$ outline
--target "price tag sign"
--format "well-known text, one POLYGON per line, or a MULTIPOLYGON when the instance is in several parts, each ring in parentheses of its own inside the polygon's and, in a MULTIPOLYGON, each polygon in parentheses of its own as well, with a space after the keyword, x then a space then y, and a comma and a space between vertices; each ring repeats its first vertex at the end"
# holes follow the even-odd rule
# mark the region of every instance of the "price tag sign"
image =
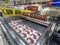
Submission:
POLYGON ((26 13, 31 13, 31 11, 29 10, 24 10, 12 8, 2 8, 2 12, 3 16, 21 16, 21 13, 25 12, 26 13))

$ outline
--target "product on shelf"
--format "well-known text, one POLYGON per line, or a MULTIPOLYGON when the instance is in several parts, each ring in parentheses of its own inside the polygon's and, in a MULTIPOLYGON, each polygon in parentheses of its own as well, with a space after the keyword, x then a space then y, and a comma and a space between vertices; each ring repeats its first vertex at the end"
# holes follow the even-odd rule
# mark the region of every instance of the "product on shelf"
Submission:
POLYGON ((38 10, 38 6, 29 6, 25 7, 25 9, 30 10, 33 12, 39 11, 38 10))
POLYGON ((40 15, 34 14, 32 15, 31 16, 31 17, 36 19, 46 21, 47 20, 47 16, 43 15, 40 15))
POLYGON ((34 29, 31 28, 26 25, 22 24, 19 24, 17 20, 17 22, 13 21, 10 23, 9 24, 18 34, 22 36, 22 38, 23 38, 31 45, 35 45, 35 44, 40 36, 43 34, 39 32, 34 30, 34 29), (12 23, 13 23, 13 24, 12 25, 12 23))
POLYGON ((28 17, 29 17, 40 20, 46 21, 47 20, 47 16, 46 15, 42 15, 34 14, 29 14, 26 13, 22 15, 28 17))

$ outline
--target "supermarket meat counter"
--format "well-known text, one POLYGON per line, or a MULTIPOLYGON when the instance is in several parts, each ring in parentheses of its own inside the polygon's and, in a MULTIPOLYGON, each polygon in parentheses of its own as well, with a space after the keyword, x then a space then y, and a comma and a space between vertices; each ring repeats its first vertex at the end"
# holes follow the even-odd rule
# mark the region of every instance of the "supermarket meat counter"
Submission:
POLYGON ((5 32, 7 32, 7 33, 9 37, 7 38, 9 38, 11 43, 13 44, 11 45, 46 45, 46 40, 48 39, 49 35, 50 28, 48 31, 49 26, 47 27, 44 26, 30 21, 22 18, 20 17, 4 17, 3 22, 2 20, 2 25, 1 25, 5 32))

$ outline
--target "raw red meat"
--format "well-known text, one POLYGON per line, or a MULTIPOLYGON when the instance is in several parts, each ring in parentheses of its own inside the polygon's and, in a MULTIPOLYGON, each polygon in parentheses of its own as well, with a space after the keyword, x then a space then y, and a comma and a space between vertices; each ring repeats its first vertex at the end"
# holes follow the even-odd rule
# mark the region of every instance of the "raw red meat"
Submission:
POLYGON ((33 34, 30 35, 33 36, 33 39, 37 39, 37 36, 33 34))
POLYGON ((30 44, 34 44, 34 40, 32 38, 28 37, 27 39, 30 44))
POLYGON ((37 32, 35 32, 35 35, 39 36, 41 35, 37 32))
POLYGON ((27 36, 28 35, 24 33, 20 34, 22 35, 22 37, 26 38, 27 36))
POLYGON ((21 30, 17 30, 20 32, 18 32, 19 34, 23 32, 21 30))

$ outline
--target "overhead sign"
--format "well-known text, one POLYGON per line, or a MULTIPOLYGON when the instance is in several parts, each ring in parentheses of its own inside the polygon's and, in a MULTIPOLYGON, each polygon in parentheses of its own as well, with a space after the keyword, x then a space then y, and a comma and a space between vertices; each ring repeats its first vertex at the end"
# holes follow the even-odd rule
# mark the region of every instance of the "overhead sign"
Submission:
POLYGON ((51 1, 56 2, 60 1, 60 0, 53 0, 51 1))
POLYGON ((51 6, 60 6, 60 0, 52 0, 50 3, 51 6))
POLYGON ((52 2, 52 6, 60 6, 60 2, 59 1, 57 2, 52 2))

